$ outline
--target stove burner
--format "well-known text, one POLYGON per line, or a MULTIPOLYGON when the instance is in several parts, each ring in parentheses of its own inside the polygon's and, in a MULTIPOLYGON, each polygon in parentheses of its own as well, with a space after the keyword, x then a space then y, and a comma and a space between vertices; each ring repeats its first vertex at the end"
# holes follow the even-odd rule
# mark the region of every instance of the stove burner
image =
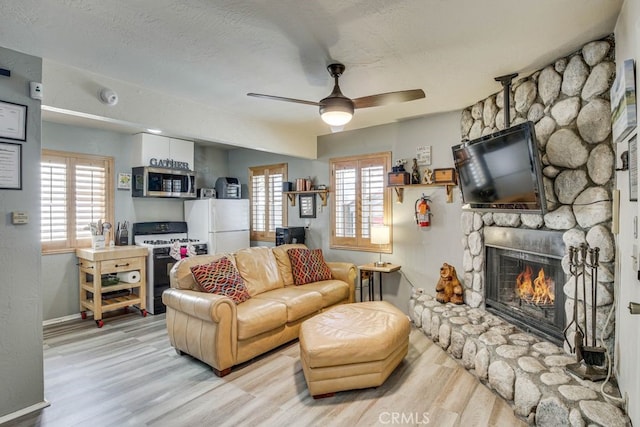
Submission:
POLYGON ((155 246, 166 245, 171 245, 176 242, 183 243, 192 243, 197 244, 202 243, 199 239, 177 238, 173 238, 171 239, 163 239, 143 240, 142 242, 143 244, 155 246))

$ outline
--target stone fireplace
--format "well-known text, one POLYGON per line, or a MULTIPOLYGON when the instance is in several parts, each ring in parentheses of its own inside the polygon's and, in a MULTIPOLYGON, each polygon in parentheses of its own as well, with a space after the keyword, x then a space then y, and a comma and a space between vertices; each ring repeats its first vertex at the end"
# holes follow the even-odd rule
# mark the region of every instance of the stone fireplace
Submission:
MULTIPOLYGON (((461 217, 462 244, 464 249, 461 270, 465 305, 441 304, 422 289, 415 289, 409 304, 409 312, 414 324, 498 394, 512 403, 515 411, 532 425, 609 425, 619 419, 619 425, 628 424, 628 417, 599 393, 599 385, 579 380, 565 373, 563 367, 576 361, 567 344, 560 348, 555 344, 576 310, 580 321, 592 328, 590 311, 596 307, 596 329, 613 359, 615 326, 611 320, 614 304, 615 245, 612 230, 615 155, 611 132, 609 90, 615 72, 613 38, 608 37, 587 44, 581 49, 518 81, 512 86, 508 105, 502 92, 490 96, 463 110, 460 123, 462 140, 472 140, 527 120, 533 121, 542 163, 547 209, 545 214, 463 211, 461 217), (566 248, 583 245, 600 250, 596 301, 576 289, 566 248), (513 282, 524 281, 523 276, 545 281, 552 279, 553 308, 545 301, 515 291, 513 282), (505 108, 510 110, 511 123, 505 123, 505 108)), ((574 326, 567 331, 569 343, 574 341, 574 326)), ((618 394, 615 386, 608 382, 609 394, 618 394)))
POLYGON ((563 339, 563 331, 566 323, 565 316, 563 286, 567 280, 561 261, 564 254, 564 244, 562 240, 562 233, 548 231, 493 227, 485 227, 484 234, 486 266, 485 271, 485 306, 488 311, 494 313, 522 329, 561 346, 563 339))
MULTIPOLYGON (((535 233, 524 246, 536 245, 550 233, 555 234, 557 253, 542 249, 533 252, 547 255, 559 262, 565 277, 554 278, 554 322, 556 331, 549 340, 557 343, 557 328, 564 328, 559 311, 562 303, 566 322, 571 321, 574 311, 575 287, 571 285, 567 248, 584 244, 600 250, 600 267, 598 273, 598 301, 586 301, 587 312, 595 303, 597 314, 596 323, 597 335, 602 337, 612 356, 614 352, 614 323, 606 320, 613 304, 615 246, 612 231, 612 209, 615 156, 611 134, 609 91, 614 74, 613 39, 609 37, 585 45, 582 49, 549 65, 545 68, 515 82, 511 88, 508 106, 501 91, 463 110, 461 117, 461 140, 472 140, 527 120, 533 121, 542 164, 542 170, 547 206, 546 214, 464 211, 461 217, 464 250, 462 262, 464 299, 471 307, 496 308, 492 301, 486 301, 489 286, 486 280, 491 274, 486 248, 487 238, 491 239, 491 227, 498 227, 535 233), (504 122, 504 108, 510 108, 510 125, 504 122)), ((583 296, 578 294, 578 317, 584 322, 583 296)), ((569 342, 573 342, 574 328, 567 330, 569 342)), ((552 311, 544 310, 547 319, 552 311)), ((590 315, 585 321, 590 325, 590 315)))

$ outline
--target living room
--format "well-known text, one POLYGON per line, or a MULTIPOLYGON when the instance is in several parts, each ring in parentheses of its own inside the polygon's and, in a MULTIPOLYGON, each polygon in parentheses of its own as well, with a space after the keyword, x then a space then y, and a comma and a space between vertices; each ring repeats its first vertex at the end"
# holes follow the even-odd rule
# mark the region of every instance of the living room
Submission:
MULTIPOLYGON (((330 183, 328 159, 350 155, 391 151, 394 160, 416 158, 416 147, 432 144, 432 167, 452 168, 451 147, 460 141, 461 111, 501 90, 498 83, 490 81, 492 89, 477 95, 473 101, 448 112, 337 133, 310 138, 298 129, 282 135, 274 130, 279 126, 248 127, 237 147, 229 149, 196 144, 195 169, 208 177, 204 185, 211 186, 216 176, 237 176, 246 186, 248 166, 287 162, 289 179, 311 176, 317 185, 330 183), (278 148, 279 143, 287 146, 286 151, 278 148)), ((41 335, 37 330, 41 322, 77 314, 77 273, 73 254, 38 257, 37 230, 33 230, 34 238, 24 239, 23 228, 8 226, 2 230, 3 241, 20 243, 3 247, 6 272, 5 301, 28 301, 28 305, 12 305, 3 311, 8 342, 16 341, 10 353, 21 362, 4 361, 2 371, 9 380, 22 369, 35 376, 31 384, 43 383, 38 377, 40 360, 23 356, 34 352, 43 342, 23 342, 22 336, 41 335), (43 266, 37 273, 22 263, 14 266, 16 256, 43 266), (37 290, 13 289, 17 283, 41 283, 37 290), (33 314, 33 307, 40 307, 43 313, 33 314)), ((462 272, 463 235, 459 193, 454 189, 453 203, 447 203, 445 188, 428 188, 432 200, 433 220, 430 229, 416 231, 413 203, 427 190, 419 188, 405 189, 404 202, 393 206, 393 253, 383 255, 384 260, 402 265, 401 273, 385 276, 384 299, 407 311, 413 287, 433 292, 442 262, 454 264, 462 272)), ((43 57, 42 76, 31 76, 30 80, 45 82, 45 97, 57 110, 45 114, 59 114, 63 110, 83 111, 78 105, 67 104, 65 91, 86 92, 79 96, 68 96, 93 105, 85 112, 119 121, 132 111, 116 111, 105 105, 95 106, 95 82, 117 89, 124 108, 129 108, 130 91, 144 90, 109 77, 82 71, 43 57)), ((101 152, 115 157, 117 172, 131 170, 131 151, 127 135, 109 130, 95 129, 45 119, 41 127, 27 128, 28 140, 23 153, 23 164, 38 158, 40 148, 80 151, 71 141, 84 141, 87 152, 101 152)), ((621 355, 617 374, 629 396, 629 414, 635 422, 633 402, 638 400, 638 373, 634 363, 638 352, 633 347, 636 319, 629 317, 626 305, 631 301, 638 301, 638 288, 631 257, 636 239, 623 232, 618 236, 616 282, 625 284, 616 297, 616 334, 625 334, 616 341, 621 355)), ((377 259, 377 253, 336 250, 329 248, 328 235, 331 197, 329 193, 329 207, 318 207, 316 219, 299 219, 297 206, 289 208, 289 225, 308 226, 307 236, 309 247, 322 248, 328 260, 349 260, 358 265, 377 259)), ((116 191, 116 217, 138 221, 182 219, 182 205, 177 201, 132 200, 128 192, 116 191)), ((614 30, 616 60, 637 57, 637 48, 632 28, 638 6, 636 2, 626 1, 614 30)), ((203 123, 211 120, 220 129, 213 132, 217 141, 236 142, 237 137, 231 128, 247 125, 238 119, 235 123, 223 115, 212 120, 210 109, 200 116, 185 118, 191 133, 193 120, 203 123)), ((626 171, 616 173, 616 188, 620 190, 620 229, 630 231, 637 208, 629 199, 626 171)), ((37 200, 24 203, 18 194, 2 195, 2 203, 7 212, 17 210, 38 211, 37 200)), ((38 106, 17 88, 10 89, 25 96, 11 101, 29 105, 30 119, 38 106)), ((38 189, 37 178, 23 171, 23 189, 38 189)), ((547 57, 547 63, 551 63, 582 48, 583 44, 547 57)), ((153 112, 135 113, 136 121, 146 123, 153 112)), ((10 55, 12 63, 21 63, 21 55, 3 50, 1 55, 10 55)), ((148 91, 150 103, 156 102, 164 95, 148 91)), ((14 412, 17 408, 14 403, 1 413, 14 412)), ((265 108, 273 110, 278 107, 267 103, 265 108)), ((13 66, 13 72, 20 75, 19 66, 13 66)), ((584 42, 602 39, 596 36, 584 42)))

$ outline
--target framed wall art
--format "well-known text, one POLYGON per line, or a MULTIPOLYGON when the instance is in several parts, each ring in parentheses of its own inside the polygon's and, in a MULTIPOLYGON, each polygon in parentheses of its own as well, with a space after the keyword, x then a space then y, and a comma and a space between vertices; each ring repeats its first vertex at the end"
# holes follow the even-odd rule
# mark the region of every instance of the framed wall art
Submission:
POLYGON ((27 110, 27 106, 3 101, 0 101, 0 138, 22 141, 26 141, 27 110))
POLYGON ((120 190, 130 190, 131 188, 131 174, 129 173, 119 173, 118 175, 118 179, 117 188, 120 190))
POLYGON ((638 197, 638 178, 637 155, 637 136, 634 135, 629 141, 628 152, 628 160, 629 182, 629 201, 637 201, 638 197))
POLYGON ((610 90, 611 108, 612 135, 614 142, 622 142, 635 129, 637 124, 636 111, 637 108, 636 99, 634 59, 627 59, 622 64, 612 85, 610 90))
POLYGON ((20 190, 22 189, 21 162, 21 150, 22 146, 20 144, 0 142, 0 189, 11 189, 20 190))
POLYGON ((316 207, 315 194, 300 194, 299 197, 299 214, 300 218, 316 218, 316 207))

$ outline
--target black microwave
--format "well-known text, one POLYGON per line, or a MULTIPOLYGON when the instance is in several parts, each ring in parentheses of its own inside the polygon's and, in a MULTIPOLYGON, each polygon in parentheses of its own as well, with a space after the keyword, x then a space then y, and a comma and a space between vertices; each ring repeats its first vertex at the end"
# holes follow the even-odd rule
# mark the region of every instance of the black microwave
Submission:
POLYGON ((151 167, 136 167, 132 169, 132 197, 158 197, 181 198, 196 198, 196 193, 195 180, 196 176, 195 172, 187 170, 170 169, 151 167))

